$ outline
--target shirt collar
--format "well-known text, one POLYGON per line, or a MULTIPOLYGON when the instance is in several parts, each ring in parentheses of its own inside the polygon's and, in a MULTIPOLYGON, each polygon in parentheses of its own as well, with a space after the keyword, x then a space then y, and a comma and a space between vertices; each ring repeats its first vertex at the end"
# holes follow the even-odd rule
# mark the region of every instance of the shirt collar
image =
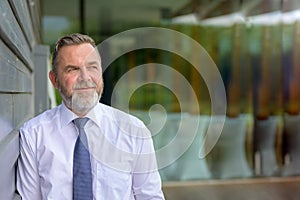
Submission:
MULTIPOLYGON (((65 127, 66 126, 75 119, 79 117, 69 109, 68 109, 64 103, 62 103, 60 111, 60 118, 61 128, 65 127)), ((89 118, 91 120, 97 125, 99 124, 99 120, 96 114, 95 107, 99 106, 99 103, 97 103, 97 105, 92 109, 91 109, 85 117, 89 118)))
POLYGON ((98 113, 96 110, 97 110, 96 107, 100 105, 99 104, 98 102, 93 108, 93 109, 90 110, 85 117, 89 118, 90 120, 94 122, 98 127, 100 122, 98 117, 99 113, 98 116, 96 113, 98 113))
POLYGON ((67 108, 64 103, 62 103, 60 111, 60 118, 61 128, 65 127, 66 126, 76 118, 77 118, 77 115, 67 108))

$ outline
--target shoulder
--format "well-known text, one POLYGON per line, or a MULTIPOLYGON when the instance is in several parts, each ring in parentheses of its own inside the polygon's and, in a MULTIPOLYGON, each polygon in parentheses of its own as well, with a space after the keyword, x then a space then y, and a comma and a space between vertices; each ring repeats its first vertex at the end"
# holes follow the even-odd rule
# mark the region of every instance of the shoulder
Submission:
POLYGON ((100 113, 100 127, 103 127, 103 129, 110 130, 114 130, 114 131, 117 135, 122 132, 124 136, 130 136, 130 138, 143 139, 151 137, 151 133, 142 121, 136 117, 132 115, 115 108, 102 104, 100 104, 96 107, 98 108, 97 112, 100 113))
POLYGON ((52 109, 50 109, 30 119, 23 124, 20 129, 22 131, 37 129, 37 128, 51 123, 52 123, 52 125, 54 120, 58 120, 59 114, 60 106, 59 106, 52 109))
POLYGON ((143 122, 141 120, 134 116, 130 114, 113 107, 105 105, 100 103, 98 107, 101 111, 102 117, 104 117, 108 119, 113 122, 115 122, 119 124, 125 124, 135 126, 142 128, 145 128, 145 126, 143 122))

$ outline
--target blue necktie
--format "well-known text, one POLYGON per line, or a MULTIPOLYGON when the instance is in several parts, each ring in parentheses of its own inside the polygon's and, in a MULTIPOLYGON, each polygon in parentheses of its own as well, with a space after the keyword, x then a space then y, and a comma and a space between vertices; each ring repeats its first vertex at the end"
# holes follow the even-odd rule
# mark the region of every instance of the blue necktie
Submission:
POLYGON ((88 146, 87 137, 85 132, 84 127, 88 120, 88 118, 78 118, 72 121, 74 122, 74 123, 78 129, 79 133, 79 135, 76 142, 74 151, 73 166, 73 200, 92 200, 93 198, 92 185, 92 177, 91 170, 90 155, 88 150, 88 146))

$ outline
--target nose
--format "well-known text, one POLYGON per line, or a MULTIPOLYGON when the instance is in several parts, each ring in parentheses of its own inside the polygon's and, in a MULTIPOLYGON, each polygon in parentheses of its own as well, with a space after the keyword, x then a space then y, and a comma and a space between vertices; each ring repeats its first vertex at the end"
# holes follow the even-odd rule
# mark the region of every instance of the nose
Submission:
POLYGON ((87 69, 85 68, 87 67, 82 67, 80 71, 80 73, 79 80, 82 81, 89 81, 90 79, 90 75, 87 69))

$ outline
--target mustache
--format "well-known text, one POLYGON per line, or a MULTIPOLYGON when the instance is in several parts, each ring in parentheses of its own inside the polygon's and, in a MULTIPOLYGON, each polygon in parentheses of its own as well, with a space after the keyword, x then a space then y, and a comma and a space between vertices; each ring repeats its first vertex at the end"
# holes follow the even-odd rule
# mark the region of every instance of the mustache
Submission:
POLYGON ((83 81, 76 83, 73 88, 73 89, 77 90, 75 89, 91 88, 96 87, 96 84, 93 82, 86 81, 88 82, 84 81, 83 81))

